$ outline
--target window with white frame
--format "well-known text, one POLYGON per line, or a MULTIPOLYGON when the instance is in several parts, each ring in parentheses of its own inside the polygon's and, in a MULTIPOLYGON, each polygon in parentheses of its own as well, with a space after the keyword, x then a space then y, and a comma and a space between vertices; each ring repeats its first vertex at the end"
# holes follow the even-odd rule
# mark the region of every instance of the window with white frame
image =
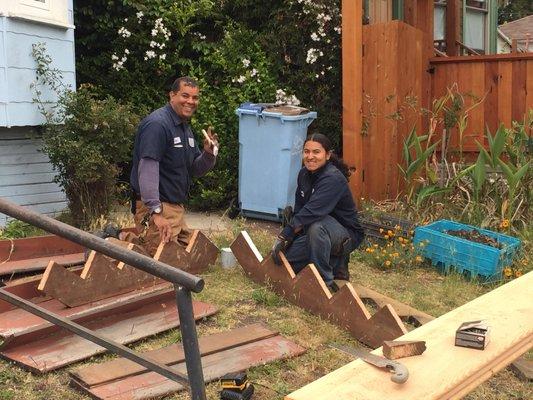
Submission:
POLYGON ((62 26, 66 27, 69 26, 68 15, 68 5, 67 0, 0 0, 0 14, 8 16, 8 17, 17 18, 39 22, 47 24, 62 26))

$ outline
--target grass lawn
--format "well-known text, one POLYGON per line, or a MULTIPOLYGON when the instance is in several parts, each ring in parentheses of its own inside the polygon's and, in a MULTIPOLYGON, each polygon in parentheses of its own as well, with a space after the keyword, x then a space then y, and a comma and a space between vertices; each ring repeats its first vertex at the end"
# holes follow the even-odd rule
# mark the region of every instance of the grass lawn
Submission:
MULTIPOLYGON (((198 335, 205 335, 256 322, 261 322, 308 349, 305 354, 297 358, 271 363, 267 365, 250 369, 248 373, 255 386, 256 392, 253 398, 257 400, 280 399, 285 395, 349 362, 349 358, 330 348, 327 344, 335 341, 354 346, 361 346, 344 331, 290 304, 265 288, 255 284, 245 277, 240 267, 224 269, 217 265, 212 267, 203 275, 206 283, 205 290, 193 298, 214 303, 220 308, 219 313, 198 325, 198 335)), ((352 280, 396 299, 434 316, 439 316, 491 290, 495 287, 465 281, 460 275, 442 276, 430 268, 422 268, 382 271, 354 260, 350 264, 352 280)), ((68 368, 42 376, 35 376, 4 361, 0 361, 0 400, 67 399, 88 399, 68 386, 68 368)), ((533 385, 519 381, 509 370, 505 369, 479 387, 465 398, 472 400, 523 399, 533 399, 533 385)), ((141 350, 156 348, 174 342, 180 338, 179 330, 174 330, 136 344, 134 349, 141 350)), ((249 233, 263 255, 267 253, 274 238, 273 232, 248 226, 249 233)), ((235 223, 231 231, 211 236, 219 247, 227 246, 245 222, 235 223)), ((208 399, 218 399, 218 383, 212 383, 207 386, 208 399)), ((92 363, 110 359, 111 355, 95 357, 84 363, 92 363)), ((188 394, 182 393, 167 398, 171 399, 189 399, 188 394)))

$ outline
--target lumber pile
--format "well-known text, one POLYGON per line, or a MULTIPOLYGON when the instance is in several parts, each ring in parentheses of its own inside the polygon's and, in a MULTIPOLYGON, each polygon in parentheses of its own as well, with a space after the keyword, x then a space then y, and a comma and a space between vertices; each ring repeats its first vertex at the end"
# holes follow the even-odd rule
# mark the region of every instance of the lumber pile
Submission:
POLYGON ((269 256, 264 260, 247 233, 243 231, 230 246, 233 253, 248 276, 257 283, 270 285, 272 290, 292 303, 341 327, 348 330, 358 341, 374 348, 380 346, 384 340, 392 340, 406 333, 406 328, 395 311, 390 305, 386 304, 371 316, 359 297, 350 283, 343 286, 337 293, 331 294, 317 271, 315 266, 311 264, 306 267, 297 275, 281 253, 282 265, 277 266, 269 256))
MULTIPOLYGON (((277 360, 297 356, 303 353, 305 349, 281 336, 276 332, 272 331, 260 324, 254 324, 224 332, 198 338, 205 380, 207 382, 215 380, 226 374, 246 370, 251 367, 268 363, 277 360)), ((103 400, 141 400, 151 398, 167 396, 185 388, 180 384, 169 380, 158 374, 148 371, 141 366, 126 359, 119 358, 108 362, 82 367, 71 372, 71 384, 93 398, 103 400)), ((146 352, 145 356, 164 364, 171 366, 178 371, 186 374, 183 349, 179 343, 146 352)))
MULTIPOLYGON (((402 336, 399 340, 422 340, 426 342, 427 350, 421 355, 400 360, 409 370, 410 378, 404 385, 396 385, 388 379, 387 373, 375 368, 361 360, 356 360, 294 392, 287 396, 285 400, 313 400, 414 399, 457 399, 462 397, 531 348, 533 344, 533 280, 532 271, 402 336), (455 331, 464 321, 485 320, 491 325, 490 342, 484 351, 454 346, 455 331)), ((382 348, 372 352, 378 355, 382 355, 382 348)))

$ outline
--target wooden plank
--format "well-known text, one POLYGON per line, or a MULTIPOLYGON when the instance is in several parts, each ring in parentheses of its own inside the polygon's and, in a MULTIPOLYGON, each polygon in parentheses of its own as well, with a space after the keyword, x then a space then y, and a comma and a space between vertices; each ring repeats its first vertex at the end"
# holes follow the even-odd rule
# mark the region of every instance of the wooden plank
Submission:
MULTIPOLYGON (((103 363, 84 366, 70 372, 70 375, 78 381, 83 383, 84 387, 89 388, 125 378, 126 377, 146 373, 146 369, 138 364, 124 358, 119 358, 103 363)), ((204 356, 250 343, 263 339, 275 336, 279 333, 270 330, 261 324, 253 324, 223 332, 201 337, 198 338, 201 357, 204 356)), ((185 361, 185 355, 181 344, 173 344, 162 348, 148 351, 143 355, 164 365, 173 365, 185 361)))
MULTIPOLYGON (((202 357, 202 363, 205 381, 210 382, 218 379, 225 374, 243 371, 255 366, 262 365, 273 361, 297 356, 305 352, 304 348, 278 335, 241 346, 212 354, 202 357)), ((163 397, 184 389, 182 385, 167 379, 153 372, 149 372, 105 385, 95 387, 89 390, 76 380, 72 380, 71 383, 95 399, 118 400, 139 400, 163 397)), ((186 374, 185 363, 179 363, 172 368, 186 374)))
MULTIPOLYGON (((484 104, 484 110, 485 128, 487 126, 492 135, 495 133, 499 125, 498 120, 499 77, 498 66, 498 62, 489 62, 485 64, 485 86, 486 96, 484 104)), ((486 145, 486 139, 484 136, 482 140, 478 140, 481 144, 486 145)))
POLYGON ((454 64, 459 63, 482 62, 499 62, 506 61, 529 60, 533 60, 533 53, 529 52, 530 53, 508 54, 482 55, 476 56, 470 56, 466 57, 462 56, 442 58, 443 57, 434 57, 430 59, 430 64, 454 64))
MULTIPOLYGON (((39 257, 26 260, 11 261, 1 264, 0 265, 0 276, 12 276, 16 274, 32 272, 44 270, 48 264, 51 257, 47 256, 45 257, 39 257)), ((54 256, 54 261, 60 266, 64 267, 83 264, 84 260, 84 253, 76 253, 72 254, 58 255, 54 256)))
POLYGON ((0 186, 0 195, 1 197, 22 195, 27 194, 34 194, 55 192, 61 190, 59 186, 55 183, 44 183, 42 184, 16 185, 12 186, 0 186))
MULTIPOLYGON (((409 370, 410 378, 404 385, 397 385, 390 381, 384 372, 369 365, 361 360, 354 361, 287 396, 286 400, 316 400, 411 399, 459 399, 510 363, 533 346, 533 302, 533 271, 502 286, 402 336, 399 340, 426 340, 427 350, 422 356, 405 358, 401 361, 409 370), (491 336, 489 345, 482 351, 454 346, 455 329, 463 322, 478 319, 488 320, 491 327, 491 336), (513 298, 513 306, 509 308, 509 300, 513 298)), ((381 348, 372 352, 381 356, 381 348)))
POLYGON ((355 283, 352 284, 355 291, 362 300, 370 300, 379 308, 383 307, 387 304, 391 305, 402 320, 418 326, 425 324, 435 319, 435 318, 412 307, 361 285, 355 283))
POLYGON ((249 277, 257 283, 269 285, 272 290, 292 303, 302 308, 346 329, 358 340, 372 347, 380 346, 384 340, 391 340, 408 332, 393 308, 387 305, 371 316, 349 282, 336 293, 331 294, 318 273, 314 265, 310 264, 297 275, 293 272, 292 268, 281 253, 282 265, 275 265, 270 255, 265 260, 261 257, 255 246, 246 232, 241 232, 230 247, 233 253, 249 277))
POLYGON ((41 152, 34 154, 8 154, 0 156, 0 165, 32 164, 36 163, 49 162, 49 159, 47 155, 41 152))
MULTIPOLYGON (((147 303, 157 296, 164 296, 169 292, 171 287, 168 282, 145 290, 132 292, 73 308, 69 308, 57 300, 49 298, 40 302, 40 306, 51 312, 78 322, 85 318, 91 319, 102 318, 115 313, 117 309, 129 310, 141 304, 147 303)), ((3 310, 0 318, 0 337, 4 342, 0 347, 5 348, 9 346, 27 342, 40 337, 45 333, 53 333, 60 328, 36 316, 18 308, 3 310)), ((32 280, 28 282, 7 288, 11 292, 17 295, 21 292, 21 297, 30 299, 34 296, 32 291, 36 290, 32 285, 32 280)), ((5 304, 2 300, 0 304, 5 304)))
POLYGON ((498 116, 499 124, 503 123, 507 128, 511 128, 512 112, 512 62, 508 61, 499 62, 499 85, 498 94, 499 92, 498 101, 498 116))
POLYGON ((9 240, 0 240, 0 262, 7 260, 11 261, 26 260, 39 257, 52 257, 56 255, 61 255, 83 253, 85 249, 80 245, 55 235, 42 236, 9 240))
MULTIPOLYGON (((533 109, 533 60, 528 60, 526 66, 527 64, 527 70, 526 77, 527 75, 526 90, 526 111, 529 112, 529 110, 533 109)), ((531 135, 532 133, 530 130, 529 134, 531 135)))
POLYGON ((362 64, 362 3, 349 0, 341 0, 342 23, 342 75, 343 135, 342 139, 343 147, 343 158, 350 168, 357 168, 349 182, 350 189, 354 198, 359 198, 363 187, 362 172, 363 159, 361 134, 362 122, 362 87, 363 83, 362 64))
POLYGON ((154 259, 158 260, 172 266, 193 274, 199 274, 205 271, 207 267, 215 263, 219 253, 219 250, 213 242, 199 230, 195 230, 186 248, 175 242, 170 242, 166 244, 162 243, 159 246, 154 255, 154 259))
MULTIPOLYGON (((165 296, 154 297, 152 302, 141 304, 127 311, 116 309, 109 315, 98 319, 90 318, 81 318, 82 325, 112 340, 122 344, 127 344, 165 331, 179 326, 179 317, 177 311, 174 292, 172 290, 167 292, 165 296)), ((44 373, 107 351, 105 349, 85 339, 63 330, 59 330, 54 333, 40 336, 24 343, 12 344, 7 348, 2 349, 0 355, 35 373, 44 373)), ((216 313, 216 308, 210 304, 194 301, 193 306, 195 321, 216 313)))
POLYGON ((512 63, 512 95, 511 116, 513 121, 524 121, 524 118, 526 110, 526 95, 527 65, 525 60, 521 60, 512 63))
POLYGON ((395 359, 413 356, 417 355, 421 355, 426 349, 425 341, 383 341, 383 354, 386 358, 391 359, 395 359))

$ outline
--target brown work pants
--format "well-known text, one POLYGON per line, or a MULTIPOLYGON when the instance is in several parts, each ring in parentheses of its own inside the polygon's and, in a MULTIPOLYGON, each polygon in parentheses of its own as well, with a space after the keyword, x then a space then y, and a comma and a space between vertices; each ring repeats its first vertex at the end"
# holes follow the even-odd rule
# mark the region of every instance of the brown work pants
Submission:
MULTIPOLYGON (((161 241, 161 238, 157 227, 150 218, 148 227, 142 226, 142 221, 149 212, 149 210, 142 201, 136 201, 136 212, 134 216, 137 231, 139 235, 129 232, 124 236, 123 240, 142 246, 153 257, 161 241)), ((170 222, 172 230, 172 236, 171 240, 175 241, 185 246, 189 243, 192 232, 187 226, 184 218, 185 212, 184 206, 180 204, 174 204, 162 202, 162 216, 170 222)))

